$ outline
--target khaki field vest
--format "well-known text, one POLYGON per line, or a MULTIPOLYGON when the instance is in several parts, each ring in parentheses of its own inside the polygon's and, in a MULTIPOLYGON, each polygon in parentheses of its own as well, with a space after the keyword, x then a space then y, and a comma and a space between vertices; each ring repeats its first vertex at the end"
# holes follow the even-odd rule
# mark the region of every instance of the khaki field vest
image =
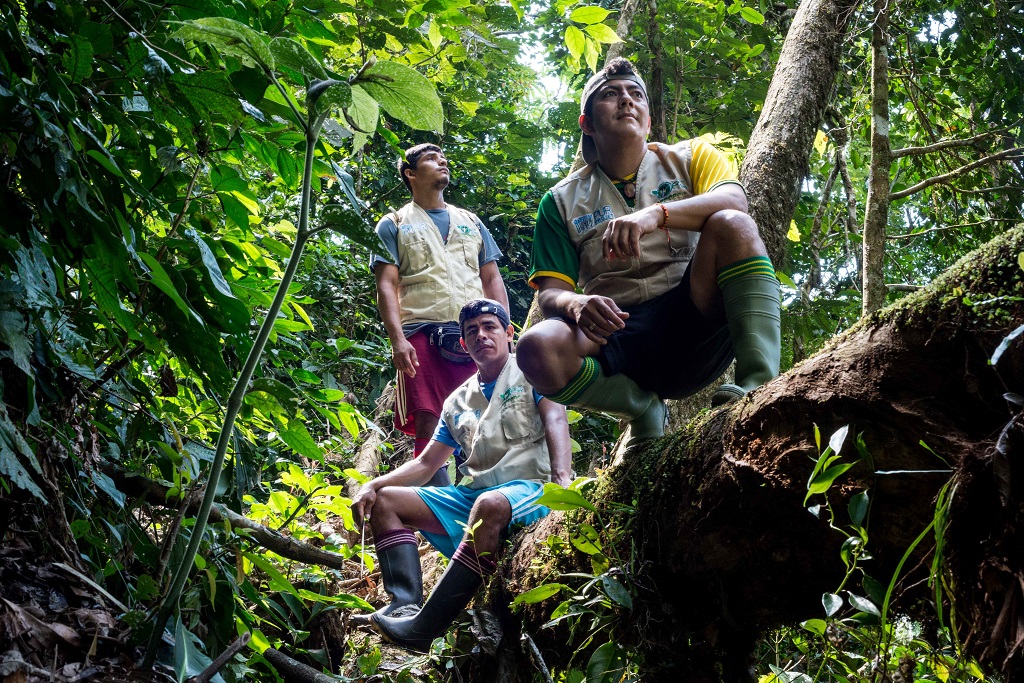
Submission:
POLYGON ((692 152, 689 140, 671 146, 651 142, 637 172, 635 207, 630 209, 612 182, 596 163, 588 165, 558 183, 551 191, 579 258, 579 285, 585 294, 607 296, 621 306, 631 306, 651 299, 678 285, 695 250, 700 232, 671 230, 671 246, 663 230, 657 230, 641 238, 641 256, 625 260, 606 261, 602 254, 601 239, 608 221, 651 206, 656 203, 679 200, 693 196, 693 185, 689 173, 692 152))
POLYGON ((425 322, 457 321, 462 307, 470 300, 483 297, 479 261, 483 238, 472 213, 448 204, 450 223, 448 241, 444 242, 437 227, 426 211, 411 201, 395 213, 392 218, 396 224, 399 255, 399 298, 402 324, 425 322))
POLYGON ((460 469, 467 477, 461 485, 476 489, 492 487, 518 479, 551 481, 550 458, 539 410, 534 400, 533 388, 526 380, 519 369, 513 354, 498 377, 490 402, 484 397, 475 374, 449 396, 444 405, 442 415, 452 435, 461 446, 467 458, 460 469))

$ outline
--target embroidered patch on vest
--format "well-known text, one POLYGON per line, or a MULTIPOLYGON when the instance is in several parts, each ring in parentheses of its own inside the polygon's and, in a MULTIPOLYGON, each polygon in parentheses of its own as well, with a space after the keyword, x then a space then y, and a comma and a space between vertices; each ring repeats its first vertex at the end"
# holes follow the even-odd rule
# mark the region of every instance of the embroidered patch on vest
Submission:
POLYGON ((615 219, 610 205, 606 205, 592 212, 592 214, 588 214, 572 219, 572 223, 578 234, 582 234, 587 231, 607 221, 615 219))
POLYGON ((474 420, 479 420, 482 413, 480 410, 467 410, 455 415, 455 423, 454 428, 458 429, 466 419, 474 420))
POLYGON ((523 395, 525 392, 525 388, 520 385, 509 386, 504 392, 501 393, 500 398, 502 402, 506 402, 515 397, 523 395))
POLYGON ((686 193, 686 189, 679 180, 667 180, 660 183, 658 187, 650 192, 651 194, 662 201, 678 194, 686 193))
POLYGON ((456 231, 464 235, 474 235, 476 232, 476 228, 466 225, 458 225, 454 227, 456 231))
POLYGON ((407 223, 400 226, 399 228, 403 234, 410 234, 427 230, 431 227, 424 223, 407 223))

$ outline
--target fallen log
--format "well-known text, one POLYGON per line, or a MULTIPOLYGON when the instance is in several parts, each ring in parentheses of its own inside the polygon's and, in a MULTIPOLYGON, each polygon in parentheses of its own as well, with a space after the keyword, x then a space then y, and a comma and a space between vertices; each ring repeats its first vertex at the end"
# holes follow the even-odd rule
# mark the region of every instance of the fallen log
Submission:
MULTIPOLYGON (((754 639, 769 628, 825 616, 821 596, 836 592, 847 572, 840 555, 847 536, 831 527, 824 507, 815 517, 807 507, 826 502, 822 493, 805 502, 810 476, 824 444, 815 444, 816 429, 826 443, 832 433, 849 426, 849 435, 838 455, 853 466, 826 493, 837 527, 851 527, 847 506, 853 496, 866 491, 871 503, 864 522, 869 537, 859 566, 876 582, 887 587, 907 550, 917 548, 903 568, 918 567, 906 586, 927 575, 926 553, 935 549, 936 499, 952 478, 958 486, 939 513, 940 571, 953 573, 952 592, 937 599, 953 605, 970 652, 1011 679, 1023 672, 1024 563, 1018 529, 1024 528, 1024 474, 1019 474, 1024 428, 1018 426, 1004 435, 994 484, 992 464, 999 434, 1020 409, 1004 401, 1006 391, 1024 392, 1024 356, 1019 342, 1010 344, 997 365, 989 363, 994 351, 1024 320, 1024 273, 1017 259, 1024 250, 1024 227, 1018 227, 966 257, 927 288, 860 322, 818 354, 732 406, 704 413, 683 429, 628 455, 601 479, 595 498, 604 523, 601 542, 623 560, 621 580, 633 592, 633 609, 616 608, 612 638, 642 655, 644 681, 745 680, 754 639)), ((583 521, 599 526, 596 517, 573 514, 551 517, 518 540, 502 570, 500 606, 519 593, 571 571, 591 571, 585 554, 552 551, 541 540, 553 532, 570 539, 583 521)), ((548 665, 564 665, 574 648, 567 627, 540 629, 557 601, 548 600, 523 611, 520 628, 531 635, 548 665)), ((841 597, 870 597, 870 583, 855 573, 841 597)), ((909 594, 901 609, 912 609, 909 594)))

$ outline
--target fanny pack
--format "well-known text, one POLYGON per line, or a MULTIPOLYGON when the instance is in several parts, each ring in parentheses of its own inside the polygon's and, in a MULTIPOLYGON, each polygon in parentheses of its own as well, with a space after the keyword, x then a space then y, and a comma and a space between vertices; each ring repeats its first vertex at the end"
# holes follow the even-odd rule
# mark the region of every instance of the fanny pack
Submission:
POLYGON ((458 363, 467 363, 472 360, 461 344, 461 332, 459 324, 455 322, 435 324, 428 333, 430 344, 436 347, 443 358, 448 361, 458 363))

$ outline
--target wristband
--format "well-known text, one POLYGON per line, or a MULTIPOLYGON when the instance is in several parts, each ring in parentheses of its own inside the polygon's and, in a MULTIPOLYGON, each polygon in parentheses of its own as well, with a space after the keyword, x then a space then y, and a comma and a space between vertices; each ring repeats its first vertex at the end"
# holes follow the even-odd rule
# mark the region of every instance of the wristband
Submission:
POLYGON ((668 230, 667 224, 669 216, 667 207, 663 203, 659 203, 655 205, 660 207, 662 211, 663 215, 663 219, 658 227, 663 229, 668 230))

